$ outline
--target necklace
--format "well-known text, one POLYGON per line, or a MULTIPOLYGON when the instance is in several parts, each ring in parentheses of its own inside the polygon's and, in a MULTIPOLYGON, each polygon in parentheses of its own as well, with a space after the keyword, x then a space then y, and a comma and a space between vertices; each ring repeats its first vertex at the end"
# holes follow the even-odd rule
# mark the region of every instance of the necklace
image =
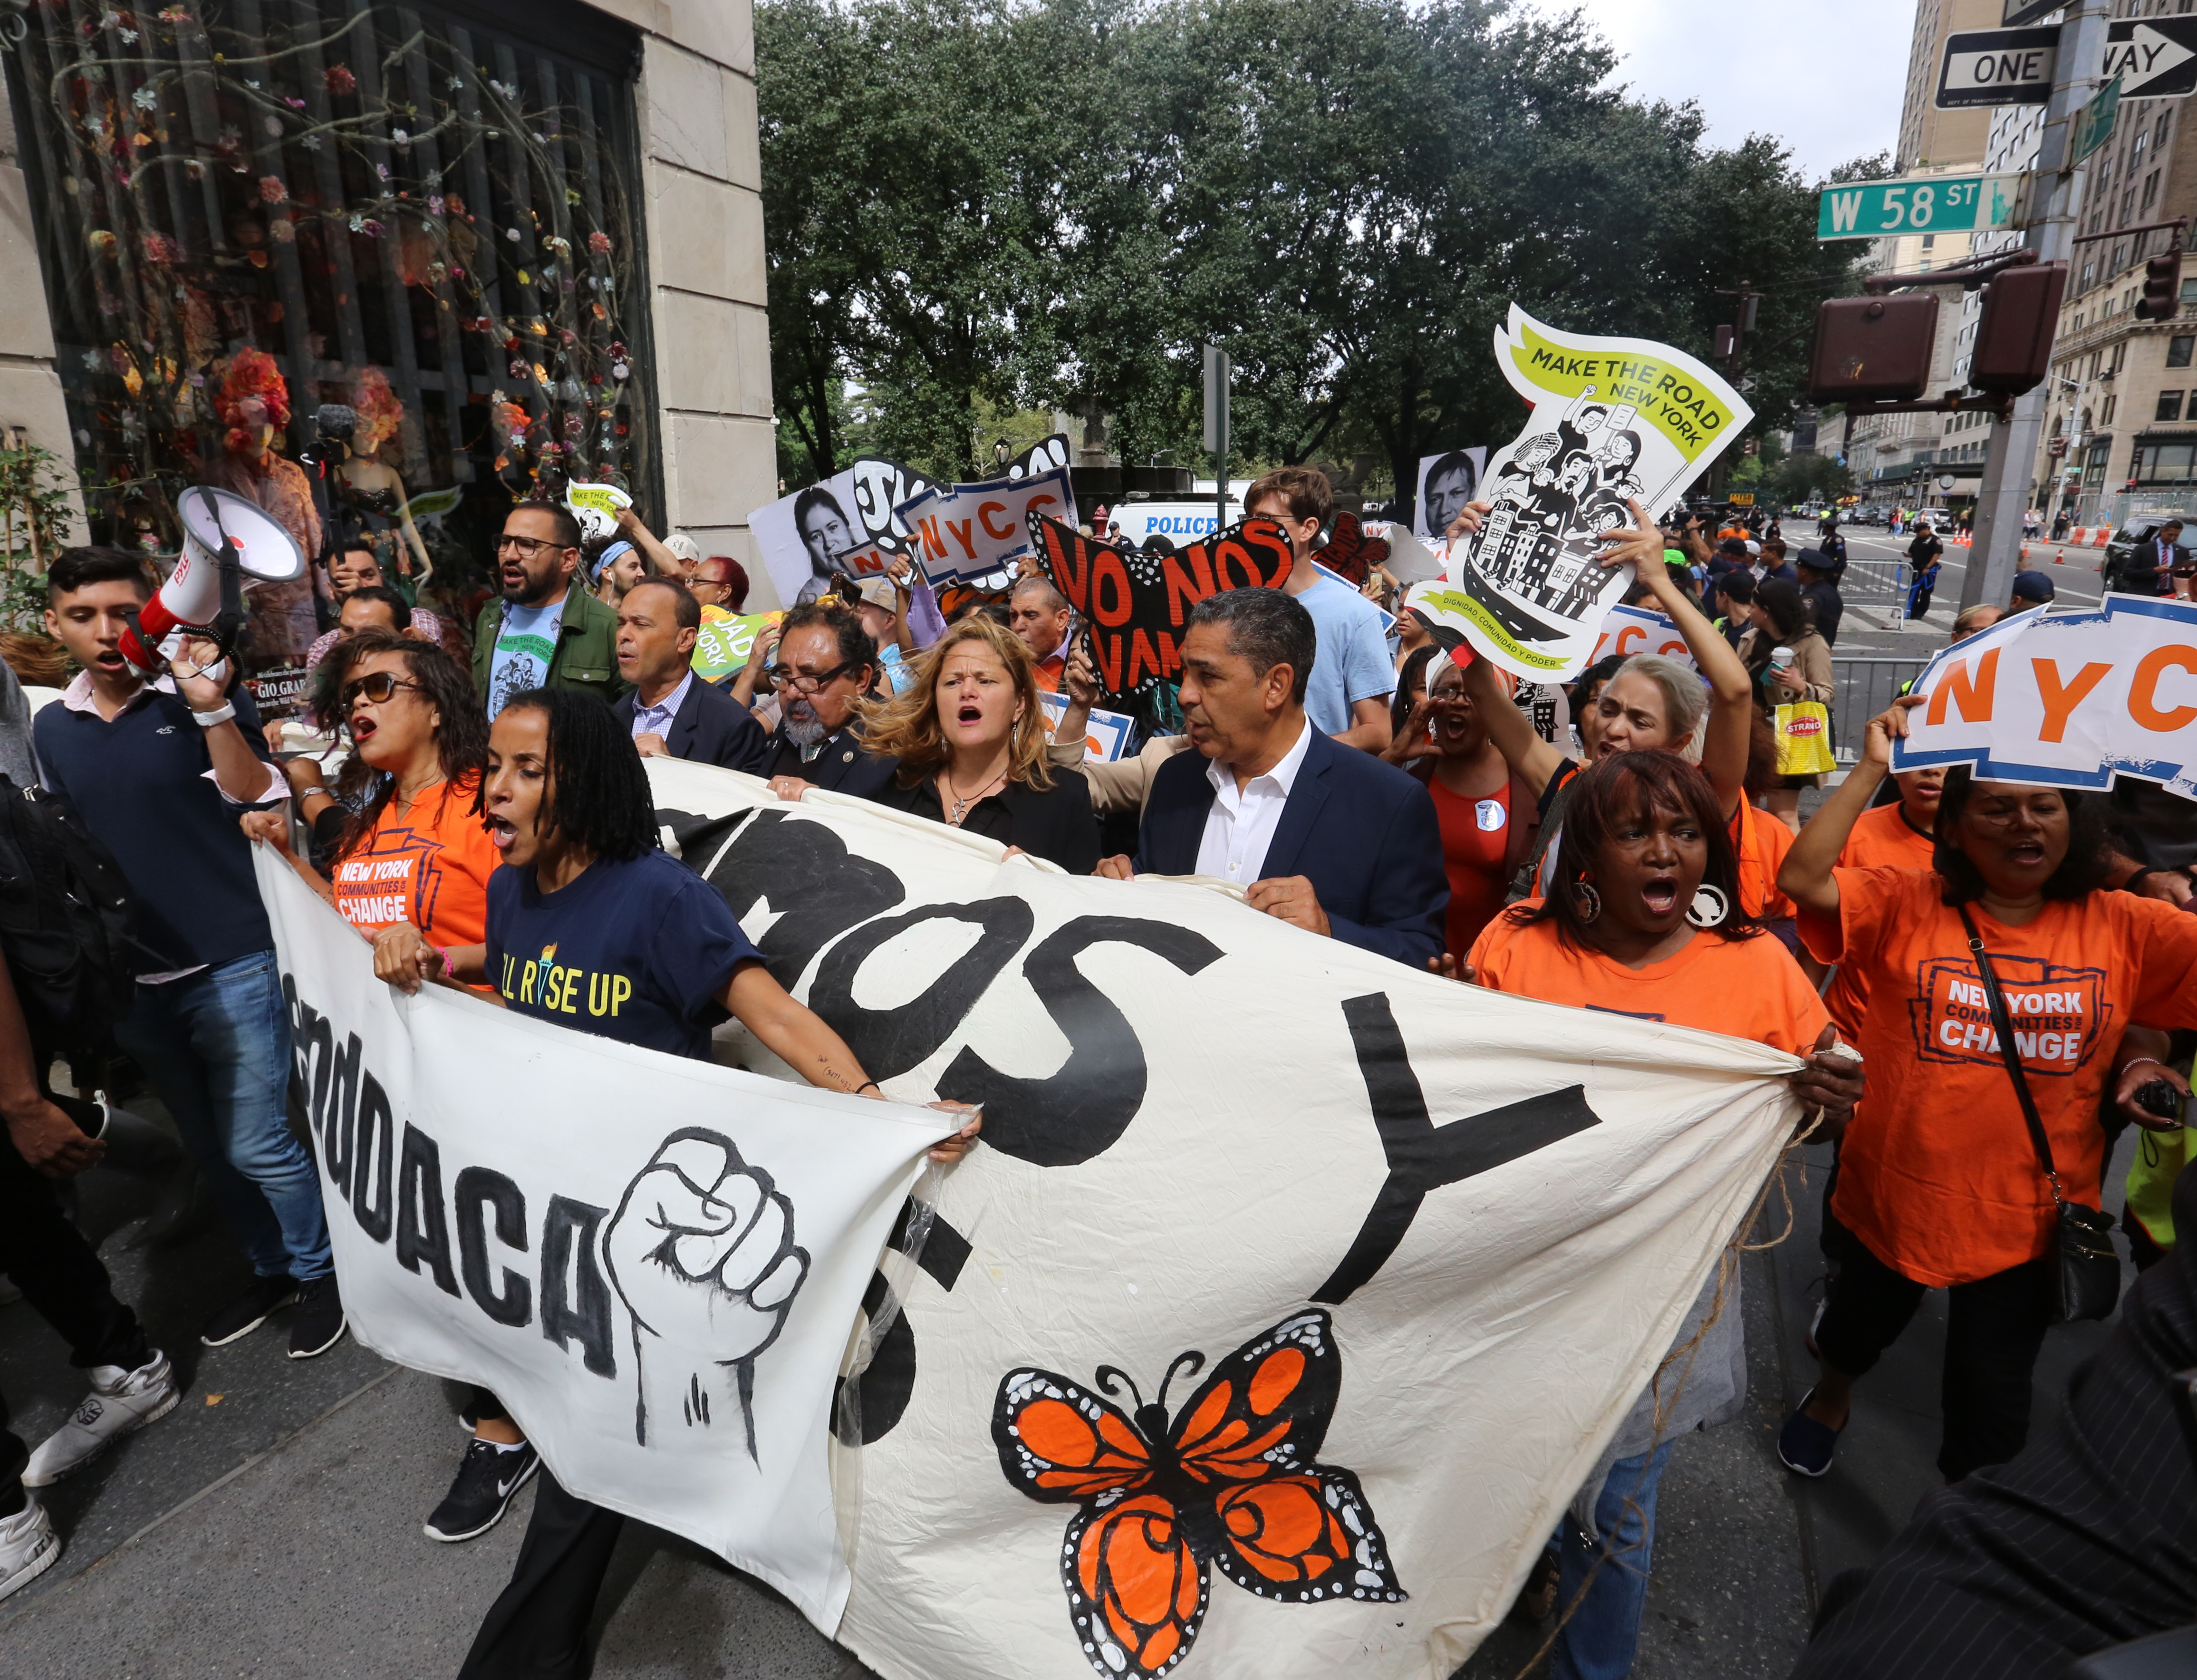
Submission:
POLYGON ((1007 778, 1004 771, 994 775, 971 794, 963 797, 955 793, 950 768, 942 768, 938 778, 952 806, 947 818, 948 826, 960 826, 968 808, 990 793, 996 785, 1002 785, 1007 778))
POLYGON ((395 801, 404 813, 408 814, 419 799, 434 788, 443 785, 448 779, 439 770, 408 794, 400 784, 394 791, 395 801))

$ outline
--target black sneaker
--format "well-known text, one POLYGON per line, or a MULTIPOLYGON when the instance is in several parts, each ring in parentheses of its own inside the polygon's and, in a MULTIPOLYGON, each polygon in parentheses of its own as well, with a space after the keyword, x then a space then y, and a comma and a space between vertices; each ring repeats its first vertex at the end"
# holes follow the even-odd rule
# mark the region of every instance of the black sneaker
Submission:
POLYGON ((328 1351, 342 1336, 348 1324, 336 1277, 332 1273, 297 1285, 298 1308, 293 1321, 289 1354, 293 1359, 310 1358, 328 1351))
POLYGON ((540 1457, 530 1443, 507 1449, 477 1438, 467 1448, 449 1491, 423 1527, 431 1539, 446 1543, 469 1540, 493 1527, 504 1514, 511 1499, 540 1467, 540 1457))
POLYGON ((290 1276, 281 1274, 270 1277, 258 1277, 239 1297, 212 1316, 203 1329, 200 1338, 204 1346, 218 1347, 231 1343, 257 1329, 271 1313, 298 1299, 299 1286, 290 1276))

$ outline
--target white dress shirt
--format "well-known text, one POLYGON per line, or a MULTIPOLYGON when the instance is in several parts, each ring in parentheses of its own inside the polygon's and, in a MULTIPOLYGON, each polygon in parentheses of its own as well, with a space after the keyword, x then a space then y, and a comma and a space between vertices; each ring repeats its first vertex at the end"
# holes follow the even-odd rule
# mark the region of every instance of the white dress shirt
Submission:
POLYGON ((635 716, 631 733, 634 737, 652 733, 668 740, 669 733, 695 680, 691 669, 679 683, 656 705, 643 705, 636 693, 635 716))
POLYGON ((1206 774, 1215 792, 1205 823, 1197 858, 1197 872, 1244 888, 1262 878, 1263 865, 1295 781, 1302 766, 1313 733, 1309 719, 1302 719, 1297 739, 1271 770, 1252 778, 1239 789, 1232 769, 1216 760, 1207 762, 1206 774))

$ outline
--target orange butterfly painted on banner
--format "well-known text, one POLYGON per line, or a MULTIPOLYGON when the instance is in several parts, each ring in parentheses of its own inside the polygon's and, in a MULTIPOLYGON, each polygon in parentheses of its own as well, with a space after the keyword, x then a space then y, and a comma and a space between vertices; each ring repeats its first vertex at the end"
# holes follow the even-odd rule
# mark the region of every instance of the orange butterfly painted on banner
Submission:
POLYGON ((1179 1371, 1195 1375, 1205 1362, 1202 1353, 1183 1353, 1169 1366, 1156 1401, 1148 1405, 1123 1371, 1101 1365, 1092 1386, 1041 1369, 1017 1368, 1001 1380, 992 1428, 1007 1480, 1035 1501, 1080 1505, 1066 1528, 1060 1564, 1074 1631, 1093 1669, 1105 1680, 1158 1680, 1188 1655, 1207 1610, 1210 1567, 1256 1596, 1290 1603, 1406 1599, 1371 1507, 1350 1470, 1314 1463, 1341 1389, 1341 1360, 1326 1312, 1311 1310, 1282 1321, 1220 1361, 1169 1426, 1166 1390, 1179 1371), (1109 1395, 1127 1389, 1134 1409, 1127 1414, 1093 1388, 1109 1395))

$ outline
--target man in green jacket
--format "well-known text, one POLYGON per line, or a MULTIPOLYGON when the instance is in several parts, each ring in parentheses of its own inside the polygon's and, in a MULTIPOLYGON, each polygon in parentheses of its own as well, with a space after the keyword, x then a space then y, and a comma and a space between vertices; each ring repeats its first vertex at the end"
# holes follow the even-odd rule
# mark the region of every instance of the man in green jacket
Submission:
POLYGON ((530 500, 516 502, 507 515, 497 545, 496 570, 501 596, 485 605, 476 625, 472 675, 492 721, 513 695, 536 688, 562 688, 594 694, 607 703, 621 698, 629 686, 619 678, 616 658, 617 615, 583 588, 571 587, 582 557, 580 527, 567 509, 553 502, 530 500))

